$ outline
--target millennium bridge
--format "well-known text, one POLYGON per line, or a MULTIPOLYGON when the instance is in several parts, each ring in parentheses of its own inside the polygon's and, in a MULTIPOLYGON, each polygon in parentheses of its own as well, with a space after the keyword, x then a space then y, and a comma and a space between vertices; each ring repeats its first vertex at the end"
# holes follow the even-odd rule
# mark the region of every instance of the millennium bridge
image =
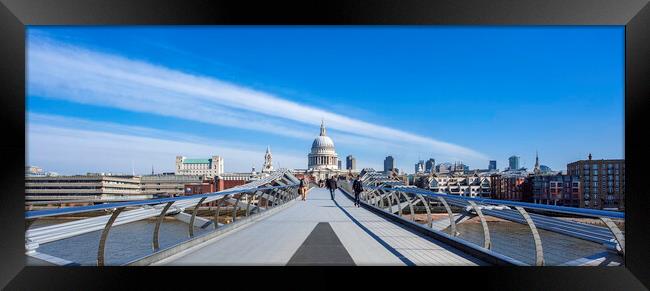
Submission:
POLYGON ((351 180, 341 179, 333 201, 328 190, 310 184, 306 201, 301 201, 297 189, 299 181, 290 170, 282 169, 262 179, 219 192, 198 195, 30 211, 25 213, 26 225, 25 246, 29 265, 85 265, 80 263, 48 253, 46 246, 85 235, 94 240, 92 252, 71 246, 70 252, 84 252, 95 265, 389 265, 595 265, 624 265, 625 238, 619 227, 625 216, 622 212, 596 210, 450 195, 409 186, 380 172, 364 168, 360 178, 364 186, 360 207, 354 207, 351 180), (145 227, 131 229, 126 237, 122 236, 120 243, 127 246, 132 242, 146 242, 147 252, 119 263, 113 259, 125 250, 111 248, 110 234, 116 235, 122 226, 148 221, 145 227), (180 241, 163 245, 165 232, 161 231, 170 221, 181 222, 185 230, 180 241), (38 220, 78 215, 86 218, 40 226, 38 220))

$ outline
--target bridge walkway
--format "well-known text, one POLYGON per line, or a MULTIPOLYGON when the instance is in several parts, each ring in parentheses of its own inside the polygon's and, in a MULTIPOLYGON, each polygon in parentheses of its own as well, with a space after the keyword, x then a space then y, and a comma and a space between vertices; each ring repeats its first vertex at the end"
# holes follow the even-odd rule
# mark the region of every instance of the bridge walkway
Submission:
POLYGON ((307 201, 295 200, 288 208, 245 227, 215 238, 155 263, 154 265, 484 265, 485 263, 459 251, 450 246, 407 230, 363 208, 354 207, 353 202, 338 190, 335 201, 331 200, 328 189, 314 188, 308 192, 307 201))

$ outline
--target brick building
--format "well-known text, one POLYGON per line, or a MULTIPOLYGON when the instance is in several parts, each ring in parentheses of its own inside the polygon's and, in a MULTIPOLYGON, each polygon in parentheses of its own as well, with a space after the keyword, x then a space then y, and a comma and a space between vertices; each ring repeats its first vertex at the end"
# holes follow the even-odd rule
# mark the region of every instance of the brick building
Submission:
POLYGON ((581 184, 578 176, 564 175, 560 173, 554 174, 538 174, 528 177, 532 192, 532 198, 534 203, 563 206, 576 207, 580 207, 580 200, 581 184))
POLYGON ((579 196, 579 207, 601 209, 624 210, 625 192, 625 159, 609 159, 593 160, 590 153, 587 160, 581 160, 567 164, 567 172, 569 175, 578 176, 582 186, 582 190, 579 196))

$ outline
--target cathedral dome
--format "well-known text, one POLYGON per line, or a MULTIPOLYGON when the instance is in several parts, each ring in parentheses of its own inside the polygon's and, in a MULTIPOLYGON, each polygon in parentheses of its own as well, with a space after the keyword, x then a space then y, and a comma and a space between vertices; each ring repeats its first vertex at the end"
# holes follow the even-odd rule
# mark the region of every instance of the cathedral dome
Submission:
POLYGON ((331 138, 326 135, 326 130, 323 122, 322 124, 321 122, 320 135, 315 138, 312 144, 311 151, 308 156, 308 169, 323 169, 338 170, 338 156, 335 150, 334 142, 331 138))
POLYGON ((312 144, 312 151, 313 153, 314 149, 321 148, 334 148, 334 144, 331 138, 327 136, 319 136, 314 139, 314 140, 312 144))

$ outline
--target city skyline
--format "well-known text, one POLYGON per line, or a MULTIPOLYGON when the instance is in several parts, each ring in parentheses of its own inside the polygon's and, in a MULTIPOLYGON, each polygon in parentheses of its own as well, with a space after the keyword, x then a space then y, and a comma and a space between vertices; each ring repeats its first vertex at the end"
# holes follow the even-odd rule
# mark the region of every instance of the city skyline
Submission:
POLYGON ((566 164, 593 154, 595 159, 623 158, 623 28, 397 28, 340 30, 333 28, 74 28, 29 28, 28 33, 27 163, 65 174, 103 171, 148 173, 152 166, 161 171, 173 171, 175 155, 194 157, 222 155, 227 172, 243 172, 261 168, 267 145, 274 149, 274 165, 289 168, 306 168, 310 141, 318 132, 318 126, 323 119, 341 157, 354 155, 358 168, 382 169, 382 161, 390 153, 395 159, 397 169, 409 171, 419 159, 435 158, 436 163, 461 161, 473 168, 486 169, 491 159, 503 170, 510 155, 521 156, 521 166, 532 168, 537 150, 542 164, 557 170, 566 170, 566 164))

